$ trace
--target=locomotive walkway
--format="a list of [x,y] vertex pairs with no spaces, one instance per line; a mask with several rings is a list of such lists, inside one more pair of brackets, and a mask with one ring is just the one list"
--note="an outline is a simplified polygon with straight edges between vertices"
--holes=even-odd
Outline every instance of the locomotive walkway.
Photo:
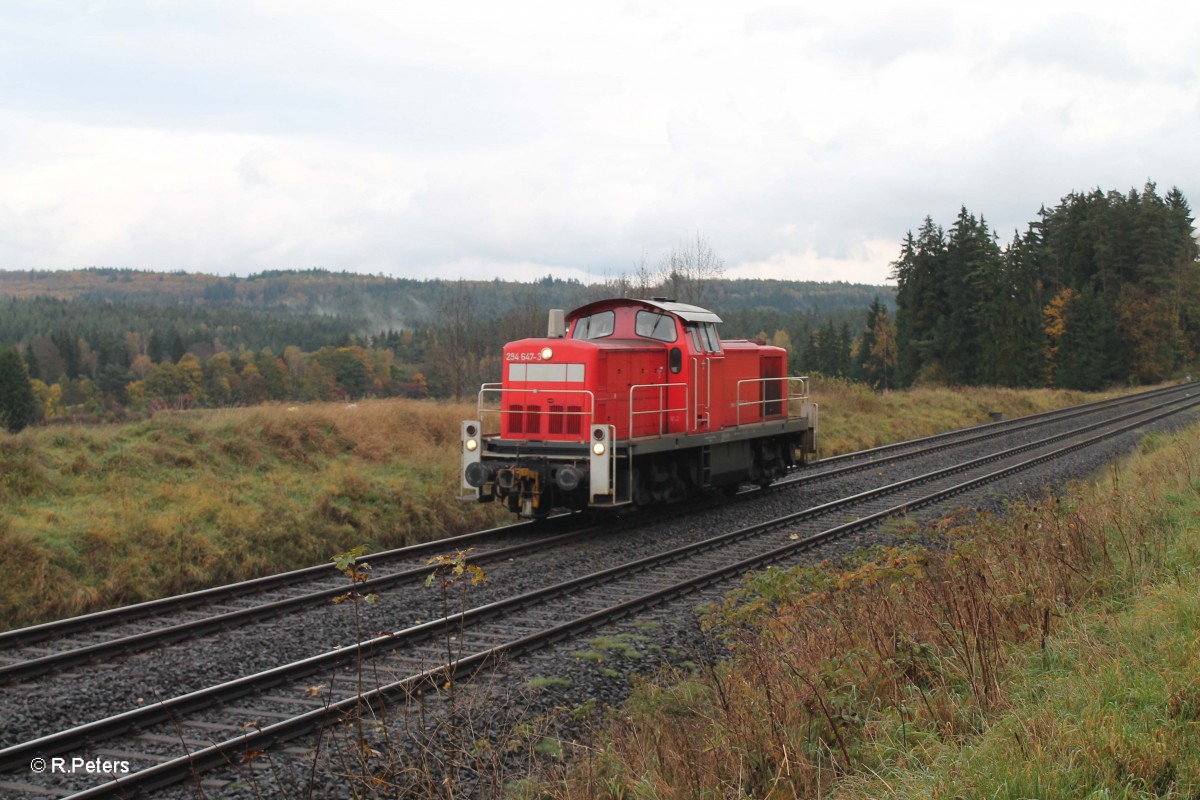
[[[748,570],[794,559],[819,545],[1011,475],[1200,405],[1195,384],[975,428],[827,460],[784,491],[851,470],[875,470],[882,464],[1010,436],[1024,439],[1016,446],[999,441],[987,455],[961,458],[954,463],[836,500],[503,599],[299,661],[0,749],[1,788],[58,795],[77,790],[73,797],[101,797],[164,786],[234,760],[245,750],[260,750],[320,728],[349,711],[461,677],[499,659],[540,648],[699,589],[734,581]],[[30,760],[80,752],[97,745],[135,760],[135,772],[89,788],[59,776],[29,776]],[[502,558],[531,557],[557,540],[571,541],[588,532],[550,528],[551,537],[512,545]],[[360,661],[398,679],[360,694],[356,679]],[[1037,429],[1066,419],[1078,421],[1068,430],[1036,438]],[[407,567],[388,577],[397,581],[427,576],[430,567]],[[420,557],[461,545],[445,541],[421,547]],[[462,656],[447,660],[445,644],[452,635]],[[316,674],[325,677],[319,697],[314,698],[308,687]],[[495,530],[472,534],[472,543],[499,538]],[[411,552],[394,560],[409,565],[418,556]],[[279,720],[264,727],[263,717]],[[572,526],[569,518],[554,525]],[[343,578],[337,593],[348,589]]]

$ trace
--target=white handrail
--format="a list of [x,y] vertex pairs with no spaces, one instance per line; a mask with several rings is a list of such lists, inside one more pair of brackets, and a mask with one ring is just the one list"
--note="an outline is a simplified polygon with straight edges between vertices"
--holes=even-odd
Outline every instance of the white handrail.
[[[631,386],[629,394],[630,413],[629,424],[629,438],[647,438],[655,435],[662,436],[664,432],[661,414],[683,413],[686,421],[689,394],[687,383],[661,383],[659,384],[640,384]],[[659,389],[659,408],[640,411],[634,411],[634,392],[639,389]],[[648,434],[638,437],[634,437],[634,416],[648,414],[659,414],[659,430],[657,434]],[[665,408],[664,389],[667,393],[672,389],[682,389],[684,393],[684,405],[680,408]]]
[[[596,407],[594,394],[591,390],[577,389],[544,389],[536,388],[506,389],[499,383],[486,383],[481,386],[477,400],[477,417],[481,425],[485,425],[485,413],[496,414],[503,420],[505,414],[527,414],[527,410],[515,411],[502,407],[504,393],[515,393],[544,395],[551,399],[567,395],[585,395],[587,400],[586,410],[576,411],[539,411],[539,415],[569,417],[573,416],[588,417],[587,423],[580,421],[580,441],[584,440],[593,421]],[[499,395],[497,408],[484,407],[484,393],[493,393]]]
[[[744,406],[763,406],[760,415],[760,420],[765,418],[765,408],[768,403],[783,403],[784,412],[789,420],[798,416],[791,413],[791,401],[797,401],[806,402],[809,396],[808,376],[786,376],[754,379],[744,379],[737,382],[735,426],[740,427],[741,423],[741,411]],[[742,401],[742,390],[744,384],[765,384],[772,381],[784,382],[780,398],[763,398],[761,391],[759,400]],[[793,392],[791,387],[793,382],[798,382],[801,388],[799,392]]]

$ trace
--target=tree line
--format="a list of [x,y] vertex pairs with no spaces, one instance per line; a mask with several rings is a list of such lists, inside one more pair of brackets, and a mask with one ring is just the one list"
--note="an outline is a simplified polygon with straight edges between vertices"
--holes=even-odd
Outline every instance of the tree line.
[[1036,220],[1002,249],[985,219],[963,208],[948,232],[927,216],[919,230],[906,236],[892,276],[896,281],[896,379],[902,387],[918,382],[1026,387],[1041,386],[1093,390],[1112,383],[1152,383],[1188,372],[1200,347],[1200,268],[1191,212],[1185,196],[1175,187],[1161,197],[1150,181],[1140,191],[1071,193],[1053,208],[1042,208]]
[[[472,398],[481,383],[500,381],[503,342],[545,334],[546,310],[534,302],[487,321],[471,314],[476,287],[463,281],[440,307],[442,324],[413,330],[390,330],[366,338],[341,330],[331,337],[337,341],[307,352],[298,346],[229,349],[211,329],[175,327],[117,332],[98,326],[78,331],[65,326],[0,349],[0,424],[14,430],[42,421],[117,419],[154,410],[251,405],[267,401],[352,400],[365,397]],[[884,389],[894,385],[894,341],[886,303],[876,297],[864,316],[861,308],[823,316],[811,311],[795,315],[768,310],[730,314],[721,332],[726,338],[747,337],[785,347],[795,370],[863,380]]]
[[785,346],[796,362],[827,374],[863,377],[853,354],[863,306],[875,295],[873,309],[887,311],[873,291],[890,298],[888,287],[723,279],[723,262],[699,234],[654,264],[589,285],[548,276],[530,285],[492,281],[420,281],[331,273],[321,270],[268,272],[248,279],[102,269],[60,273],[0,273],[0,289],[15,295],[0,301],[0,343],[14,348],[0,365],[0,384],[30,386],[10,408],[0,396],[0,421],[12,429],[41,420],[115,418],[157,409],[393,396],[471,398],[481,383],[499,381],[501,346],[507,341],[544,334],[548,307],[572,307],[604,297],[662,295],[719,309],[726,320],[723,336],[756,338]]

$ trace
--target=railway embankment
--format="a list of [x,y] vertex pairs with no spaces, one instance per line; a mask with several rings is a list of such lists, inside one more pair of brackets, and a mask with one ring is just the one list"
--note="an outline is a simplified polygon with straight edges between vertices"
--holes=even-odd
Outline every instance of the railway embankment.
[[[635,756],[701,741],[705,730],[671,728],[690,715],[729,727],[712,709],[745,715],[738,736],[777,730],[784,761],[773,762],[772,742],[717,738],[751,760],[714,779],[755,795],[775,790],[756,781],[766,775],[787,793],[805,788],[781,780],[808,765],[821,776],[855,776],[855,759],[875,745],[890,706],[900,708],[904,742],[922,720],[904,711],[915,699],[932,698],[925,732],[958,721],[944,736],[955,742],[987,729],[987,715],[1005,709],[1006,653],[1062,631],[1066,619],[1113,582],[1096,550],[1062,538],[1062,553],[1047,544],[990,552],[980,543],[1038,538],[992,525],[1015,497],[1063,507],[1041,488],[1092,476],[1134,449],[1156,452],[1196,415],[1195,386],[1185,385],[966,429],[822,461],[764,491],[747,488],[730,502],[635,515],[591,527],[574,517],[483,531],[431,546],[476,549],[433,561],[463,568],[440,580],[425,546],[371,555],[371,564],[340,575],[327,565],[208,597],[211,607],[158,608],[153,620],[132,607],[129,631],[92,616],[91,627],[9,644],[5,699],[7,787],[22,796],[48,789],[84,789],[82,778],[22,774],[30,760],[102,749],[126,755],[136,770],[98,793],[179,782],[165,796],[191,796],[187,781],[210,766],[205,785],[225,796],[351,796],[358,790],[455,786],[455,794],[506,792],[519,798],[535,762],[571,763],[571,773],[552,782],[554,790],[596,794],[595,742],[605,748],[606,787],[661,780],[662,792],[697,775],[638,763],[621,772],[620,738],[645,723],[656,737],[636,740]],[[615,736],[587,737],[587,730],[630,696],[630,686],[638,687]],[[993,704],[936,718],[953,690],[992,698]],[[658,663],[680,676],[688,705],[654,676]],[[732,604],[721,601],[749,570],[759,575]],[[814,697],[783,692],[799,676],[809,677]],[[937,599],[960,616],[930,623]],[[917,594],[926,600],[913,611],[899,601]],[[847,630],[859,623],[872,635],[857,640]],[[975,560],[964,574],[951,569],[969,555]],[[869,661],[870,646],[892,674]],[[841,619],[834,610],[857,609],[859,616]],[[1060,531],[1074,529],[1059,508]],[[910,684],[923,692],[895,699]],[[695,610],[708,605],[700,630]],[[684,742],[662,736],[682,729]],[[891,623],[871,631],[880,614]],[[824,629],[829,640],[804,638]],[[944,517],[948,507],[973,510]],[[345,723],[323,727],[346,711]]]
[[[361,544],[377,551],[507,522],[499,510],[457,502],[458,420],[473,413],[473,405],[389,400],[347,404],[266,405],[252,408],[162,413],[149,420],[126,424],[29,428],[18,435],[0,434],[0,628],[22,626],[322,563],[333,554]],[[813,395],[822,405],[821,455],[826,456],[984,422],[991,411],[1014,417],[1104,397],[1067,391],[927,388],[877,394],[866,387],[835,380],[816,380]]]
[[457,501],[458,422],[468,406],[405,400],[390,400],[163,413],[149,420],[126,424],[30,428],[17,435],[0,435],[0,628],[17,627],[327,562],[332,554],[363,544],[376,551],[488,527],[507,521],[497,511]]
[[583,746],[539,790],[561,798],[644,796],[978,797],[1191,796],[1200,788],[1200,569],[1200,425],[1146,435],[1133,454],[1062,490],[1007,505],[1003,516],[971,509],[899,530],[891,543],[855,554],[841,563],[762,571],[703,619],[708,631],[730,649],[730,657],[710,669],[639,682],[620,711]]

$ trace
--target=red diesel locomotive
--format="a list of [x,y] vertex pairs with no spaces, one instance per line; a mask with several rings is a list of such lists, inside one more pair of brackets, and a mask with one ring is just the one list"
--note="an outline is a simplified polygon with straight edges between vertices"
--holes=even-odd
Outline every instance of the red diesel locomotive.
[[502,382],[480,387],[477,418],[462,423],[462,485],[465,499],[502,502],[523,517],[542,517],[555,508],[596,509],[673,502],[706,490],[733,489],[746,482],[766,485],[815,452],[817,405],[808,401],[807,378],[787,376],[786,350],[745,340],[721,340],[717,333],[718,315],[696,306],[656,298],[651,300],[609,299],[584,305],[567,315],[552,309],[547,338],[522,339],[505,345]]

